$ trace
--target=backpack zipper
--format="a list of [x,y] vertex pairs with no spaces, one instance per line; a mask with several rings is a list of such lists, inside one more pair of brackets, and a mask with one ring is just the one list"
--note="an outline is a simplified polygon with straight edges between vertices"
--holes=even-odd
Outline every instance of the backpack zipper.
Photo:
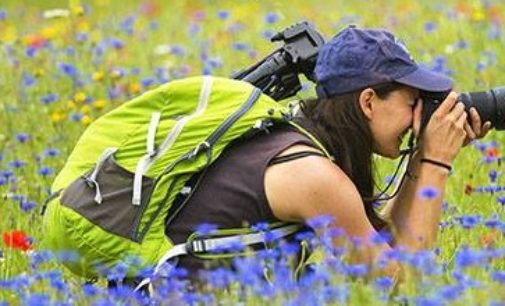
[[[132,205],[140,205],[142,188],[142,176],[147,172],[154,162],[168,150],[170,149],[188,121],[194,117],[199,115],[204,112],[207,107],[211,91],[213,78],[206,76],[203,80],[202,88],[200,93],[199,102],[196,109],[192,114],[185,116],[178,120],[175,125],[157,150],[154,150],[154,139],[155,135],[150,135],[154,138],[151,142],[148,134],[147,153],[139,161],[136,168],[134,179],[132,201]],[[151,127],[148,131],[151,132]]]
[[[248,111],[254,106],[261,94],[261,92],[258,88],[254,88],[252,93],[243,105],[223,122],[204,142],[180,157],[167,167],[165,171],[159,176],[158,176],[153,185],[153,192],[154,191],[161,178],[166,174],[172,171],[176,165],[184,160],[192,159],[204,149],[211,149],[218,139],[238,120]],[[146,200],[145,202],[141,203],[140,209],[136,217],[132,230],[132,239],[140,243],[147,232],[148,229],[161,211],[161,208],[158,209],[148,222],[142,232],[138,236],[138,229],[143,215],[152,195],[152,192]],[[163,200],[160,207],[164,207],[169,198],[174,183],[173,181]],[[210,164],[211,159],[211,155],[209,154],[207,166]]]

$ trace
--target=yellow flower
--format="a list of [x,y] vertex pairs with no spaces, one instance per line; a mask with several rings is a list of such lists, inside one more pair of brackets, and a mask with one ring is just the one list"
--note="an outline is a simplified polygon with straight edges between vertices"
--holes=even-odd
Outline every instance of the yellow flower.
[[74,2],[70,6],[72,13],[78,16],[80,16],[84,15],[85,11],[84,7],[78,3],[76,3],[76,1],[71,1]]
[[35,77],[40,78],[38,77],[43,77],[45,74],[45,70],[41,68],[36,68],[38,69],[35,69],[34,73],[33,73]]
[[77,32],[89,32],[91,28],[90,24],[86,21],[82,20],[83,21],[78,22],[77,27],[76,25]]
[[7,43],[13,43],[18,39],[17,34],[16,28],[13,26],[8,24],[3,27],[3,31],[0,31],[0,42]]
[[84,105],[80,108],[80,112],[84,114],[89,114],[91,110],[90,106],[86,104]]
[[475,9],[472,13],[472,20],[477,21],[481,21],[485,20],[485,14],[483,10],[479,8],[480,9]]
[[81,92],[79,92],[75,94],[73,100],[77,103],[81,103],[85,101],[87,97],[85,93]]
[[104,76],[104,73],[100,71],[98,71],[93,73],[92,78],[93,80],[98,82],[103,80]]
[[106,104],[107,106],[107,101],[103,99],[97,99],[99,100],[95,100],[92,105],[97,109],[100,109],[98,110],[105,108]]
[[91,117],[87,115],[84,115],[81,119],[81,123],[86,126],[90,124],[93,121]]
[[41,36],[45,38],[46,39],[50,39],[54,38],[58,35],[59,31],[58,28],[54,27],[45,27],[41,32]]
[[128,87],[128,91],[132,94],[139,94],[141,91],[141,85],[137,82],[133,83],[130,83]]
[[75,109],[76,107],[76,103],[74,101],[70,100],[68,101],[67,102],[67,108],[70,109]]
[[64,112],[60,111],[54,111],[51,115],[51,121],[54,123],[58,123],[64,120],[65,120],[66,116]]

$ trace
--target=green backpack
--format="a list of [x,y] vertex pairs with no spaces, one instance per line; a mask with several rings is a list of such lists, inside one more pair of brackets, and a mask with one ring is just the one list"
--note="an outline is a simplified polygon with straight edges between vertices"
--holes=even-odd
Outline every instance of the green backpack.
[[[247,82],[223,78],[204,76],[173,81],[143,94],[106,114],[91,124],[81,137],[52,186],[53,195],[48,200],[44,215],[45,244],[51,251],[77,252],[78,260],[62,259],[63,263],[73,272],[84,277],[95,277],[120,263],[128,262],[128,277],[135,277],[141,269],[158,265],[171,258],[189,252],[208,252],[216,249],[226,242],[230,242],[230,237],[204,241],[195,240],[190,243],[175,246],[165,235],[165,219],[176,196],[180,193],[189,192],[184,185],[192,175],[201,171],[218,158],[228,144],[234,140],[269,123],[289,122],[289,109],[275,101]],[[232,232],[232,239],[237,239],[246,244],[259,243],[264,238],[258,233]],[[276,229],[278,236],[285,236],[299,229],[298,225],[287,225]]]

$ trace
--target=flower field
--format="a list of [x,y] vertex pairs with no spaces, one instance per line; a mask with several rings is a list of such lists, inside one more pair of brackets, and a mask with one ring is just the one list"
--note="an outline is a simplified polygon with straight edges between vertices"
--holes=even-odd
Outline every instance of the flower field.
[[[352,247],[359,247],[350,242],[349,248],[333,249],[327,241],[342,233],[329,230],[319,238],[308,234],[300,238],[320,247],[327,256],[296,282],[287,263],[299,252],[298,245],[288,244],[262,251],[257,256],[234,259],[235,270],[220,269],[209,272],[208,283],[199,290],[189,290],[183,270],[174,270],[152,298],[133,293],[125,286],[107,290],[106,279],[91,283],[72,274],[57,262],[57,256],[44,249],[41,211],[44,200],[49,196],[51,184],[82,132],[99,116],[129,100],[161,84],[189,76],[202,75],[228,76],[257,62],[276,48],[269,40],[275,33],[294,23],[304,20],[309,21],[328,39],[348,24],[389,29],[404,41],[419,64],[454,78],[457,92],[482,91],[505,85],[505,2],[498,0],[418,1],[396,0],[279,1],[143,0],[136,1],[102,0],[77,1],[35,0],[24,5],[15,0],[2,0],[0,7],[0,305],[135,305],[156,304],[179,305],[324,305],[328,304],[377,305],[401,304],[418,305],[505,305],[505,190],[504,167],[505,133],[495,130],[464,148],[455,162],[447,189],[436,249],[411,254],[398,248],[376,259],[378,267],[394,260],[403,266],[404,281],[398,284],[392,278],[371,273],[371,268],[348,260]],[[377,158],[378,180],[384,188],[390,180],[397,162]],[[314,97],[313,85],[305,80],[297,98]],[[119,266],[109,272],[109,279],[120,279],[125,267]],[[322,218],[312,221],[310,226],[324,229],[326,220]]]

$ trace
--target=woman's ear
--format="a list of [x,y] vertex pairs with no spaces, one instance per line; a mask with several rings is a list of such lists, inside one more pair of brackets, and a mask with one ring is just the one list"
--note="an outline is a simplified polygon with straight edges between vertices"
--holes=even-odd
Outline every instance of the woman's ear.
[[370,88],[365,88],[367,89],[362,90],[359,96],[358,101],[361,109],[366,118],[370,120],[372,119],[375,105],[374,106],[374,101],[376,97],[376,94],[374,90]]

